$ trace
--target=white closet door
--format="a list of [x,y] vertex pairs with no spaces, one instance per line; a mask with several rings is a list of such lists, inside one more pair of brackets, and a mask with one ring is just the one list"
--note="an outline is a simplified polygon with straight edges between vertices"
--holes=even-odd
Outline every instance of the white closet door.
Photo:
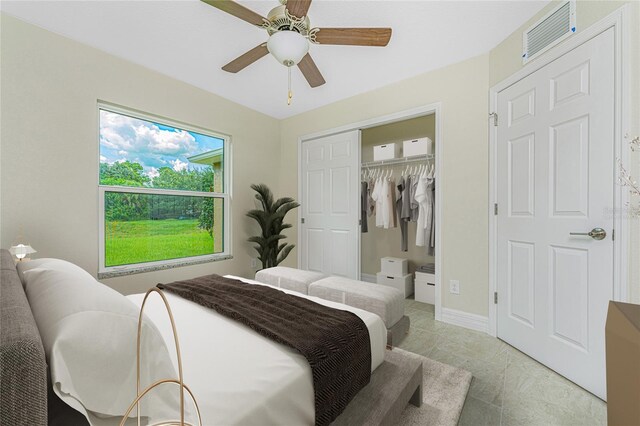
[[[613,293],[614,244],[612,238],[615,177],[614,166],[614,33],[610,29],[499,93],[498,98],[498,199],[499,203],[497,253],[498,319],[497,336],[601,398],[606,398],[604,338],[607,307]],[[599,227],[605,230],[607,236],[597,233]]]
[[302,218],[300,226],[301,238],[301,268],[355,279],[359,279],[359,216],[360,202],[359,157],[360,131],[358,130],[303,142],[301,150],[301,195],[301,206]]

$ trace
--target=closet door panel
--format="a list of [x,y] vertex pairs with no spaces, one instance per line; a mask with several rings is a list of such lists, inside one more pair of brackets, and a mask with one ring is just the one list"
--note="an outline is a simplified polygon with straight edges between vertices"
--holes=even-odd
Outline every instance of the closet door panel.
[[331,215],[348,215],[350,212],[350,199],[355,196],[352,192],[349,186],[349,167],[340,167],[338,168],[332,168],[330,172],[331,186],[330,190],[331,196]]
[[349,230],[329,230],[329,246],[332,252],[331,255],[330,274],[350,278],[349,263],[350,256],[348,252],[349,248],[349,240],[354,237]]
[[323,241],[324,237],[324,229],[307,229],[306,231],[306,257],[308,260],[307,269],[312,271],[323,272],[324,268],[324,245]]
[[353,131],[303,142],[301,149],[301,193],[300,268],[357,279],[359,275],[359,218],[360,202],[359,191],[360,187],[359,176],[359,131]]
[[323,215],[325,209],[324,190],[324,170],[312,170],[307,173],[308,178],[307,181],[307,185],[303,202],[305,202],[308,208],[308,215],[316,214]]

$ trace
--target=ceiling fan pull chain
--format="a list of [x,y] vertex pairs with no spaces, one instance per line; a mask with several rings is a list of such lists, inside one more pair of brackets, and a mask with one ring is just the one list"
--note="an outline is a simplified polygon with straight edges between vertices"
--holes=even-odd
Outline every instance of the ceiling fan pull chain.
[[291,105],[292,97],[293,96],[291,88],[291,66],[288,67],[288,94],[287,105]]

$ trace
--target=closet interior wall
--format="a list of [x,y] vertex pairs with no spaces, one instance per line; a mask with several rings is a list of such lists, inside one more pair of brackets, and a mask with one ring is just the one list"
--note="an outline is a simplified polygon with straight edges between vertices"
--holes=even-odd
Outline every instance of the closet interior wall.
[[[380,271],[380,259],[387,256],[408,259],[409,263],[410,273],[415,272],[416,265],[434,262],[434,256],[427,256],[427,247],[416,247],[416,222],[408,222],[408,252],[401,251],[401,237],[400,228],[383,229],[375,227],[375,216],[367,217],[368,223],[368,233],[361,233],[361,272],[364,278],[375,278],[375,274]],[[424,137],[429,137],[435,143],[435,114],[428,115],[362,130],[361,137],[361,159],[363,163],[373,161],[373,146],[394,142],[402,146],[402,141]],[[402,168],[399,167],[394,175],[395,178],[399,179]],[[421,163],[412,163],[416,165]]]

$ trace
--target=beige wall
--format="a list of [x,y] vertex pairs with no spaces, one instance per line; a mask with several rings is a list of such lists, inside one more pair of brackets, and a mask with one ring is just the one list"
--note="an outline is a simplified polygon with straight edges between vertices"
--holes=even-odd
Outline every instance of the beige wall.
[[[631,121],[623,133],[635,136],[640,135],[640,1],[591,1],[579,0],[576,5],[577,25],[577,32],[582,31],[626,4],[629,10],[630,19],[628,23],[630,29],[628,50],[630,66],[630,73],[629,77],[630,111]],[[489,75],[491,87],[523,68],[521,57],[522,49],[522,32],[552,9],[557,6],[559,2],[554,1],[547,6],[490,52],[490,68]],[[630,222],[629,247],[629,292],[630,301],[640,304],[640,218],[624,218]],[[628,168],[633,171],[636,178],[640,180],[640,153],[632,153]],[[638,205],[640,200],[634,199],[633,203]]]
[[[375,227],[375,219],[373,215],[368,222],[368,232],[361,235],[361,269],[362,273],[374,275],[380,271],[380,258],[388,256],[408,259],[410,267],[410,273],[414,271],[416,265],[434,261],[433,257],[427,255],[425,247],[419,247],[415,245],[416,235],[416,223],[408,222],[408,251],[403,252],[400,245],[401,239],[400,228],[383,229]],[[361,141],[361,160],[365,162],[373,160],[373,146],[392,142],[398,143],[402,148],[402,141],[423,137],[428,137],[435,142],[435,115],[430,115],[410,119],[362,130]],[[393,169],[398,172],[393,176],[398,176],[405,166],[399,166]]]
[[[447,289],[449,279],[459,279],[461,284],[460,296],[443,291],[443,306],[487,316],[488,296],[488,140],[487,133],[489,56],[486,54],[442,69],[427,73],[284,120],[281,124],[281,189],[283,193],[297,193],[297,169],[298,137],[305,135],[437,102],[442,102],[443,169],[442,174],[442,279]],[[292,253],[287,263],[294,266],[296,253]],[[297,239],[297,225],[288,234]]]
[[104,282],[125,293],[140,292],[157,283],[212,273],[229,273],[251,276],[250,256],[255,256],[245,240],[255,227],[243,213],[254,206],[250,183],[266,182],[278,193],[280,154],[279,121],[191,86],[2,14],[1,27],[1,151],[1,198],[2,238],[0,246],[8,247],[23,226],[25,236],[38,251],[38,257],[60,257],[76,263],[95,275],[98,267],[98,121],[95,101],[102,100],[232,135],[233,151],[233,180],[232,231],[234,260],[230,260],[106,280]]

